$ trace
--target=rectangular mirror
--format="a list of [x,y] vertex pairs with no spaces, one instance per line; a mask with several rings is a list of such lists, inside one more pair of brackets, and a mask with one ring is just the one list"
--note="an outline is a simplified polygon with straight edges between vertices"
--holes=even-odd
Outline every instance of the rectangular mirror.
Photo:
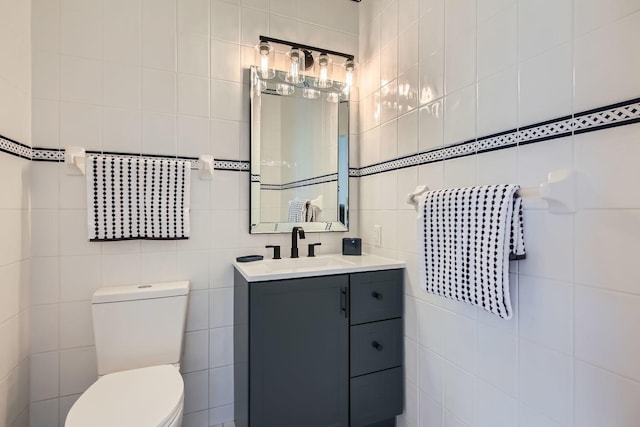
[[348,231],[349,143],[349,101],[336,86],[326,89],[320,89],[313,86],[310,78],[306,78],[300,83],[294,85],[286,82],[280,73],[270,80],[261,79],[253,66],[251,72],[251,163],[250,206],[250,233],[289,233],[293,226],[303,226],[306,231]]

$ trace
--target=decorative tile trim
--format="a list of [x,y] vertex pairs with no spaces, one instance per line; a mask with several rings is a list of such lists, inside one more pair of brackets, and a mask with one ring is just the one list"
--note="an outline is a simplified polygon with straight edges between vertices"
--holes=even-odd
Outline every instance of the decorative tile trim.
[[[87,155],[101,155],[119,158],[146,158],[175,159],[189,161],[192,169],[198,169],[198,158],[192,157],[169,156],[148,154],[125,153],[111,152],[87,151]],[[64,150],[60,149],[34,148],[30,151],[32,151],[31,159],[36,161],[59,162],[64,162]],[[241,160],[214,159],[214,170],[237,171],[250,171],[250,162]]]
[[260,186],[260,190],[267,190],[280,191],[282,190],[282,186],[278,184],[261,184]]
[[581,113],[575,115],[574,122],[575,133],[577,134],[627,124],[639,122],[640,116],[640,98],[637,99],[612,105],[606,108],[591,110]]
[[64,151],[59,149],[34,148],[32,150],[32,160],[36,161],[59,162],[64,162]]
[[235,171],[250,172],[250,162],[241,160],[230,160],[214,159],[214,169],[218,170]]
[[353,173],[350,170],[350,176],[366,176],[455,158],[549,140],[608,128],[636,123],[640,123],[640,97],[631,100],[575,114],[574,116],[568,116],[475,139],[466,141],[452,145],[366,166]]
[[301,187],[316,185],[330,182],[334,182],[338,180],[338,174],[334,173],[306,179],[296,181],[283,184],[266,184],[268,183],[261,184],[261,190],[284,190]]
[[28,146],[1,135],[0,136],[0,151],[19,157],[24,159],[31,160],[32,156],[32,148]]
[[[640,97],[630,100],[578,113],[572,116],[567,116],[455,144],[358,168],[349,168],[349,177],[361,177],[470,155],[528,144],[625,125],[640,123]],[[56,162],[64,162],[64,150],[58,149],[31,147],[0,135],[0,152],[35,161]],[[250,161],[217,159],[213,161],[215,170],[250,172]],[[121,157],[147,157],[177,159],[190,161],[193,169],[197,169],[198,158],[129,153],[101,152],[89,151],[88,154],[100,154]],[[304,183],[300,182],[284,184],[293,188],[306,185],[314,185],[322,182]],[[260,182],[260,175],[252,175],[251,182]]]

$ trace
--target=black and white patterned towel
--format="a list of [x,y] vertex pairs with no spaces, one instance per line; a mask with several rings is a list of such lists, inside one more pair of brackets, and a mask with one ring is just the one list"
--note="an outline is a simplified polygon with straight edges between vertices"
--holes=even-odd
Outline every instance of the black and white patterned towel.
[[519,185],[490,185],[486,186],[430,191],[421,196],[418,210],[419,270],[421,285],[427,292],[473,304],[506,319],[512,318],[512,311],[509,289],[509,259],[523,259],[525,254],[522,217],[522,201],[516,195]]
[[87,192],[89,240],[94,241],[125,240],[136,239],[165,240],[188,239],[190,234],[189,210],[190,202],[190,165],[189,161],[163,159],[141,158],[122,158],[107,156],[89,156],[87,168]]
[[308,200],[300,200],[297,199],[289,201],[288,216],[288,222],[306,222],[306,216]]

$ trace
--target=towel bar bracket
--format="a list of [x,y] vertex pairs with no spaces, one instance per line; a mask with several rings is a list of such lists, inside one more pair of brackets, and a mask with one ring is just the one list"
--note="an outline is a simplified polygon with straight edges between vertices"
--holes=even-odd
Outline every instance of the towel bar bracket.
[[86,175],[86,150],[82,147],[74,146],[70,146],[65,148],[64,155],[64,161],[66,165],[67,170],[67,174],[72,175]]

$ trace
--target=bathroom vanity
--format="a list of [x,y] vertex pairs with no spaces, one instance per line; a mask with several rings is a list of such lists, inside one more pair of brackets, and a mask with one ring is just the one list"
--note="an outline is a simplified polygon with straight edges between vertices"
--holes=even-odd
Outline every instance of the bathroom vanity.
[[250,263],[235,263],[234,322],[235,396],[235,421],[237,427],[362,427],[395,427],[395,417],[403,411],[403,262],[367,255],[352,257],[334,255],[321,257],[262,261]]

